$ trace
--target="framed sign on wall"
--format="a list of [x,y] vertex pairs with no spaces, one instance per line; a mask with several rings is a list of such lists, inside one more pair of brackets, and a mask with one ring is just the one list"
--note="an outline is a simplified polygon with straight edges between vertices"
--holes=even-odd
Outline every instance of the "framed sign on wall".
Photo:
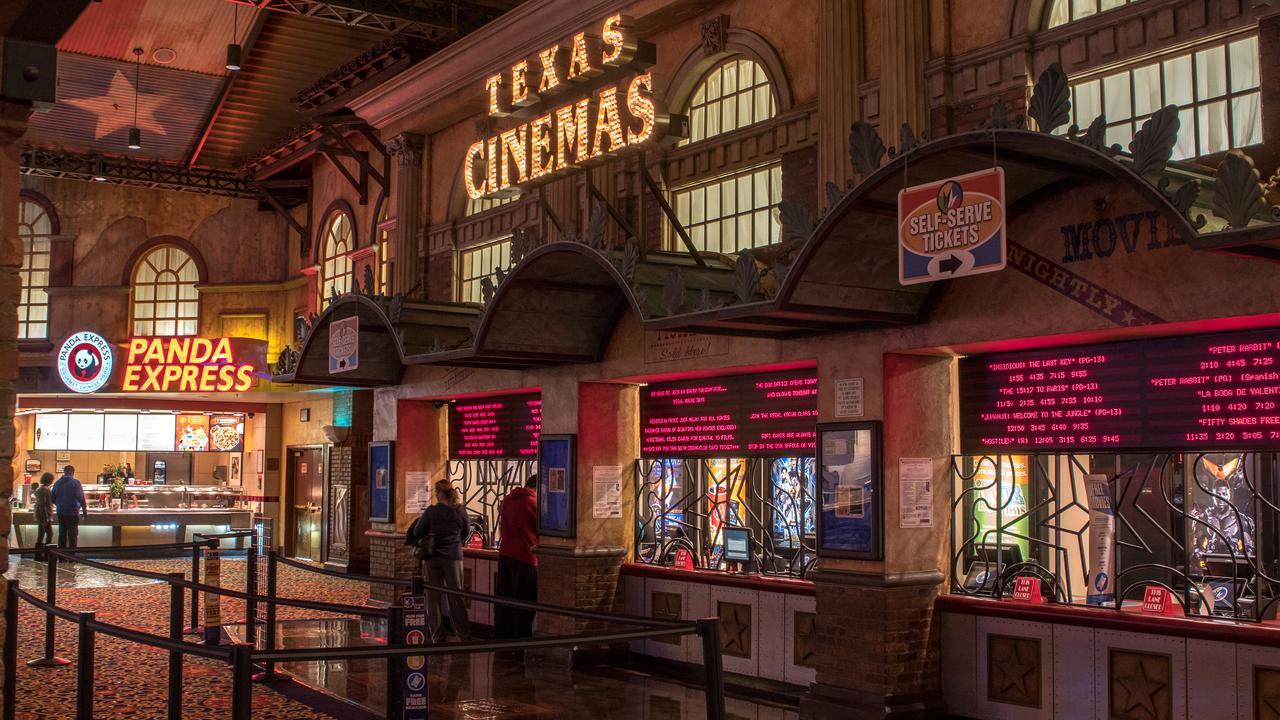
[[882,426],[880,421],[822,424],[817,425],[819,464],[819,488],[820,511],[817,516],[817,551],[819,556],[876,560],[883,559],[883,501]]
[[394,441],[389,441],[369,442],[368,473],[370,487],[369,520],[377,522],[394,522]]
[[538,534],[570,538],[575,537],[576,487],[576,435],[541,435],[539,448],[538,509]]

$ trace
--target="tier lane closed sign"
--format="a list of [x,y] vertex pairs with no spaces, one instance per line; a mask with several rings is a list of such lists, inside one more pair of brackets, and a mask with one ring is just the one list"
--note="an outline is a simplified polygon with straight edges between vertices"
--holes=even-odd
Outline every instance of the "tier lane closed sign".
[[899,224],[899,278],[902,286],[1002,270],[1006,264],[1005,179],[1002,169],[998,167],[900,190],[898,197]]

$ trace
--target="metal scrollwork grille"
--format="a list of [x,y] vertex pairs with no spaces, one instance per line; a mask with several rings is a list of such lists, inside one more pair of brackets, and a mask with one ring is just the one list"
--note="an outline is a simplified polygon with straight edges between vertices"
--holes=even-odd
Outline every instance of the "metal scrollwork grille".
[[502,500],[512,489],[522,486],[526,478],[537,472],[537,461],[529,459],[487,459],[483,460],[450,460],[447,465],[447,477],[460,491],[471,522],[469,537],[480,536],[484,548],[497,548],[499,512]]
[[805,577],[816,559],[814,525],[816,481],[815,458],[691,458],[639,459],[635,466],[637,495],[636,516],[636,562],[654,564],[673,564],[679,549],[687,550],[696,568],[725,569],[725,528],[747,528],[750,565],[763,574]]
[[1009,596],[1018,575],[1039,577],[1043,595],[1056,602],[1119,608],[1141,603],[1147,585],[1165,586],[1188,613],[1257,621],[1275,617],[1280,591],[1280,506],[1276,505],[1280,468],[1280,452],[1207,452],[1172,452],[1095,454],[965,455],[953,457],[954,500],[952,506],[951,569],[953,594]]

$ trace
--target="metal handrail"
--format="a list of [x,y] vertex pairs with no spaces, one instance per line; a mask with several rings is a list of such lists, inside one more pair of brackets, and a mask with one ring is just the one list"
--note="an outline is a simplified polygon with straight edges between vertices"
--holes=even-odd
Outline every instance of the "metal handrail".
[[[613,613],[600,612],[494,596],[476,592],[423,583],[421,588],[434,592],[461,597],[502,606],[577,618],[609,622],[618,622],[653,627],[675,627],[681,625],[680,621]],[[287,558],[275,556],[275,561],[296,568],[338,577],[349,577],[330,570],[318,568]],[[364,576],[368,582],[412,586],[415,580],[377,576]]]

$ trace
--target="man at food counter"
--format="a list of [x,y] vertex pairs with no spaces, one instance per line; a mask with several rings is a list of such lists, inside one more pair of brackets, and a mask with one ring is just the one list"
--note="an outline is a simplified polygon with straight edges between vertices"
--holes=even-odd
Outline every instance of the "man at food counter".
[[75,468],[68,464],[64,469],[64,475],[53,485],[51,497],[55,507],[59,525],[58,544],[59,548],[75,548],[78,544],[78,526],[82,517],[87,519],[87,505],[81,481],[74,477]]

